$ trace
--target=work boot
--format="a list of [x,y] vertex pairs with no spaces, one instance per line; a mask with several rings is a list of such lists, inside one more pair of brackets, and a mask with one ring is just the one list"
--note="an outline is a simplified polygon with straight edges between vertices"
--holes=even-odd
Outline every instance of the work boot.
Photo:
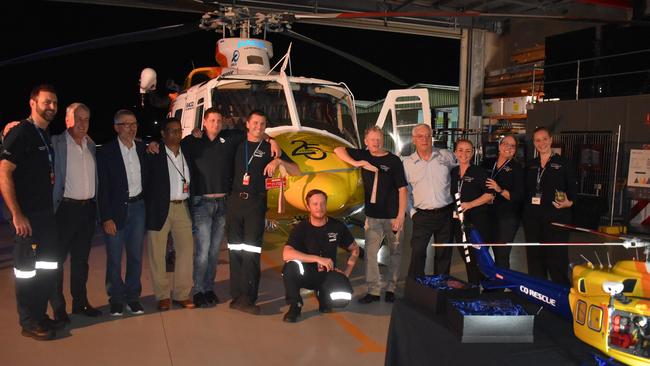
[[297,304],[292,304],[287,312],[282,319],[286,322],[295,323],[300,315],[301,313],[301,307]]

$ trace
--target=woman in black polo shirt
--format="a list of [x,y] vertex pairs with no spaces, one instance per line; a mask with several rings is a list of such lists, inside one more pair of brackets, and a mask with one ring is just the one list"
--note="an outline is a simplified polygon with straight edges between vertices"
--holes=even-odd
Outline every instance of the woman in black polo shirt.
[[[477,229],[484,242],[490,242],[488,213],[487,204],[491,202],[493,197],[486,186],[487,175],[483,169],[471,163],[474,152],[473,144],[469,140],[461,139],[456,142],[455,155],[460,165],[452,169],[450,189],[452,197],[457,201],[456,193],[460,194],[460,205],[463,211],[465,228],[467,235],[470,228]],[[465,261],[468,278],[468,282],[476,284],[481,280],[482,276],[477,266],[473,251],[470,249],[470,262]],[[460,220],[454,210],[453,230],[455,242],[462,243],[463,239]],[[461,256],[466,256],[461,248]]]
[[[500,139],[498,159],[485,165],[489,177],[486,182],[486,187],[492,191],[495,198],[491,205],[488,205],[488,216],[490,221],[491,237],[495,243],[512,243],[520,224],[521,204],[524,194],[524,177],[522,165],[516,161],[514,156],[517,148],[517,141],[511,134]],[[494,253],[496,265],[502,268],[509,268],[511,246],[493,246],[492,249]]]
[[[546,127],[538,127],[533,134],[533,141],[539,156],[532,160],[527,165],[525,178],[526,186],[526,195],[523,219],[526,238],[527,242],[554,243],[568,242],[569,237],[568,231],[551,225],[552,222],[571,224],[571,208],[577,195],[577,182],[575,172],[568,159],[551,151],[552,135]],[[568,284],[568,248],[564,246],[528,246],[527,253],[528,271],[531,275],[546,279],[549,274],[552,281],[561,284]]]

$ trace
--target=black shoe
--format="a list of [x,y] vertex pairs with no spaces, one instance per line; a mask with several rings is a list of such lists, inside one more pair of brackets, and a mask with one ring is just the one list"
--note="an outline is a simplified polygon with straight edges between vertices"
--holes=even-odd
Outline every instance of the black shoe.
[[368,293],[363,297],[358,299],[358,303],[363,304],[368,304],[374,302],[380,301],[380,296],[376,295],[373,295]]
[[54,330],[60,330],[64,328],[65,327],[65,323],[63,320],[59,320],[59,319],[54,320],[46,316],[43,320],[42,323],[42,328]]
[[229,304],[229,308],[232,309],[239,309],[242,307],[242,303],[239,300],[239,298],[235,299],[232,299],[230,303]]
[[56,332],[52,329],[48,329],[41,326],[36,326],[34,327],[23,327],[21,334],[26,337],[30,337],[36,340],[43,341],[50,340],[56,337]]
[[195,294],[194,293],[193,300],[194,303],[197,309],[203,307],[208,304],[208,303],[204,294],[199,292]]
[[123,314],[123,304],[121,303],[112,303],[110,306],[110,315],[113,316],[122,316]]
[[54,320],[57,321],[63,322],[65,324],[63,325],[68,324],[71,322],[70,318],[66,312],[64,311],[59,311],[61,312],[56,312],[54,315]]
[[252,304],[241,304],[237,309],[243,312],[245,312],[254,315],[258,315],[262,312],[260,306]]
[[140,302],[138,301],[132,301],[134,302],[130,302],[127,304],[127,308],[131,314],[137,315],[142,314],[144,313],[144,309]]
[[215,305],[219,303],[219,300],[217,296],[214,291],[206,291],[204,295],[206,300],[208,304],[213,305]]
[[97,317],[102,315],[102,312],[98,309],[91,306],[90,304],[86,303],[85,305],[79,306],[73,306],[72,314],[81,314],[90,317]]
[[319,312],[324,313],[332,313],[333,311],[332,307],[320,305],[319,308]]
[[394,292],[390,291],[386,291],[385,294],[384,298],[385,302],[393,303],[395,300],[395,296]]
[[301,307],[297,305],[291,305],[289,309],[285,314],[283,318],[283,321],[287,322],[294,323],[298,320],[297,319],[301,314]]

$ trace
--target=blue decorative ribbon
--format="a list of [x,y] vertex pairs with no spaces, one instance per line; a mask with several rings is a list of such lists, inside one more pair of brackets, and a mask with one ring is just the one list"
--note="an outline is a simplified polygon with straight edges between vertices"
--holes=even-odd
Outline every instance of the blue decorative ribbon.
[[498,315],[500,316],[505,315],[514,316],[529,315],[522,306],[512,303],[512,301],[508,299],[504,299],[502,300],[479,300],[469,301],[453,300],[449,302],[463,315]]
[[442,275],[426,276],[422,276],[416,277],[416,282],[428,287],[439,290],[446,291],[461,289],[467,289],[475,287],[460,280],[455,278],[448,275]]

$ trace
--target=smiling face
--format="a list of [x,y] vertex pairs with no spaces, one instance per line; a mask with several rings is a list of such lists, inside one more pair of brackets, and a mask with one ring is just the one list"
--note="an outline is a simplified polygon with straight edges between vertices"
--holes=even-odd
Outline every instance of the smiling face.
[[372,130],[368,132],[364,138],[364,143],[367,147],[369,152],[372,154],[382,152],[384,141],[382,132]]
[[534,145],[537,151],[541,154],[546,155],[551,153],[552,139],[548,131],[544,130],[540,130],[535,132],[533,138]]
[[247,128],[249,137],[250,140],[257,141],[261,140],[264,135],[267,122],[266,117],[256,114],[252,114],[246,123]]
[[424,153],[430,151],[432,148],[432,134],[430,130],[427,125],[419,125],[413,129],[412,134],[412,139],[416,149],[420,153]]
[[499,147],[499,157],[506,159],[512,159],[515,154],[516,150],[516,146],[517,146],[515,138],[512,136],[504,136],[500,142]]
[[48,122],[53,121],[56,115],[58,108],[58,100],[56,94],[48,91],[41,90],[35,99],[30,99],[30,106],[32,111],[32,115],[35,115]]
[[216,136],[221,131],[223,124],[223,119],[221,114],[217,112],[211,112],[204,117],[203,122],[203,127],[206,133],[210,135]]
[[466,141],[460,141],[456,146],[456,148],[454,152],[456,157],[458,161],[461,165],[468,165],[473,155],[473,148],[472,144]]
[[134,141],[136,136],[138,127],[137,120],[135,116],[130,114],[124,114],[118,117],[118,121],[113,125],[119,137],[123,141]]
[[72,114],[66,115],[66,126],[71,136],[76,139],[82,139],[87,135],[89,127],[89,122],[90,114],[88,110],[81,107],[77,107]]

